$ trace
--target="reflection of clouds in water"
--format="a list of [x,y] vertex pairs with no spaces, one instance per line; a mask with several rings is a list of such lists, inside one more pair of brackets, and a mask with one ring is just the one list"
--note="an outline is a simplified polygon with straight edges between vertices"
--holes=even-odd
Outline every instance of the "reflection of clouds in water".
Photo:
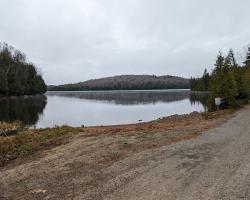
[[12,122],[18,120],[22,122],[23,124],[28,126],[35,125],[39,119],[40,115],[42,115],[44,109],[45,109],[47,102],[47,97],[43,95],[38,95],[40,96],[17,97],[5,98],[0,99],[0,121]]
[[104,125],[113,125],[120,124],[137,123],[140,119],[144,121],[148,121],[171,115],[178,114],[184,114],[189,113],[195,111],[203,111],[204,109],[201,105],[197,105],[191,106],[189,99],[179,100],[181,101],[164,102],[160,102],[153,104],[148,104],[126,105],[117,104],[105,103],[105,101],[87,100],[84,99],[53,96],[48,96],[48,103],[44,112],[44,117],[39,120],[37,124],[38,128],[48,127],[52,127],[56,124],[57,125],[62,125],[79,126],[83,125],[87,126]]
[[153,104],[159,102],[169,102],[178,101],[189,98],[190,92],[189,90],[157,90],[153,91],[108,91],[102,92],[104,91],[88,92],[48,92],[47,95],[50,96],[56,96],[60,97],[74,98],[90,100],[104,101],[110,103],[121,105],[128,105],[149,104]]
[[[0,99],[0,121],[6,121],[11,122],[17,120],[21,121],[27,126],[35,125],[38,127],[53,127],[55,124],[60,125],[67,124],[71,126],[79,126],[83,124],[87,126],[94,125],[105,125],[131,123],[136,123],[140,118],[144,121],[149,121],[157,118],[174,114],[181,114],[204,110],[203,104],[206,100],[207,97],[202,94],[193,93],[188,90],[157,90],[153,91],[118,91],[96,92],[49,92],[44,96],[9,98]],[[202,102],[200,104],[196,102]]]

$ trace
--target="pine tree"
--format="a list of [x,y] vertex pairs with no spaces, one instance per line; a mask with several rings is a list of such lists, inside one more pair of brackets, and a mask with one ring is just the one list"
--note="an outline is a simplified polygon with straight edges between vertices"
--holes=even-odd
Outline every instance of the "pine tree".
[[207,69],[205,69],[202,79],[203,83],[204,91],[208,91],[209,87],[209,82],[210,76],[208,72],[207,73]]
[[223,79],[223,72],[224,60],[225,60],[221,53],[221,51],[218,56],[216,61],[215,68],[212,73],[211,76],[211,78],[209,82],[209,90],[212,92],[213,96],[219,96],[222,89],[220,84]]
[[246,58],[246,61],[243,63],[245,64],[244,69],[243,84],[243,87],[248,98],[250,97],[250,48],[249,46]]
[[209,101],[210,110],[213,110],[215,107],[214,98],[216,97],[220,97],[224,99],[224,105],[225,107],[229,107],[236,106],[237,102],[236,103],[236,99],[238,95],[237,84],[235,80],[234,75],[231,69],[231,64],[228,59],[229,58],[224,58],[220,52],[217,58],[216,65],[215,63],[215,68],[212,73],[210,79],[209,84],[210,96],[208,101]]
[[243,73],[244,75],[243,67],[237,64],[234,54],[233,50],[231,48],[225,60],[225,64],[229,67],[230,70],[233,75],[236,82],[238,95],[237,97],[238,99],[242,98],[246,98],[246,93],[244,89],[243,82]]
[[250,47],[248,47],[248,53],[247,51],[246,61],[244,63],[245,65],[249,65],[250,63]]

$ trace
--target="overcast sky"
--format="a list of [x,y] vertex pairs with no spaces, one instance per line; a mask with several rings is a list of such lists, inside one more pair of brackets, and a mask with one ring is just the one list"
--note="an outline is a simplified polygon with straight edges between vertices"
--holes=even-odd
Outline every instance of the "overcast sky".
[[217,54],[220,50],[226,53],[230,47],[236,51],[236,55],[239,59],[244,49],[250,42],[250,0],[0,0],[0,40],[12,45],[25,53],[30,61],[36,64],[41,70],[47,84],[56,84],[83,81],[89,79],[122,74],[138,74],[175,75],[187,77],[201,75],[205,67],[211,70]]

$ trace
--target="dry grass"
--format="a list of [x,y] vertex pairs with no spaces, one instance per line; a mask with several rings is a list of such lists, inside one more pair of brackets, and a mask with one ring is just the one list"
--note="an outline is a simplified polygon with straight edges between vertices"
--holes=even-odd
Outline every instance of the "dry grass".
[[8,137],[0,137],[0,166],[2,166],[7,162],[16,158],[20,156],[30,154],[38,150],[47,148],[55,146],[64,143],[69,136],[74,133],[78,132],[77,129],[65,126],[63,127],[56,128],[35,130],[29,129],[24,129],[15,135]]
[[0,130],[11,130],[22,129],[23,127],[22,123],[20,121],[16,121],[12,123],[2,122],[0,120]]

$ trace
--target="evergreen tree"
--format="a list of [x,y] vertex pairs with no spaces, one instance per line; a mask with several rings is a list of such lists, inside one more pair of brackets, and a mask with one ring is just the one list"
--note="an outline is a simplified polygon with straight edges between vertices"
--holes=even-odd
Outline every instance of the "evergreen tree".
[[243,76],[244,72],[243,67],[242,67],[239,65],[237,63],[232,49],[231,48],[225,60],[225,64],[229,67],[229,69],[233,75],[236,82],[237,86],[238,97],[236,98],[246,98],[247,96],[243,86]]
[[209,87],[209,82],[210,76],[208,72],[207,73],[207,69],[205,69],[204,73],[202,78],[203,82],[204,91],[208,91]]
[[207,73],[207,69],[205,69],[205,70],[202,77],[200,78],[192,78],[191,76],[190,83],[190,89],[193,91],[208,91],[209,87],[209,82],[210,76],[208,72]]
[[250,97],[250,46],[248,49],[246,60],[244,63],[245,64],[244,68],[243,83],[243,87],[248,98]]
[[211,111],[214,107],[214,99],[215,97],[219,97],[223,98],[225,107],[229,107],[236,106],[237,104],[236,97],[237,99],[238,93],[237,84],[235,80],[234,75],[231,69],[231,65],[228,61],[228,60],[223,57],[221,53],[219,53],[215,66],[215,68],[212,73],[211,78],[209,82],[209,89],[211,92],[209,100],[210,109]]
[[[208,100],[209,110],[215,110],[215,98],[219,97],[223,98],[223,107],[233,107],[238,106],[243,103],[250,98],[250,48],[249,46],[246,58],[245,65],[243,66],[238,65],[235,58],[233,50],[231,48],[225,59],[220,52],[217,58],[213,72],[209,75],[206,70],[201,78],[191,78],[190,83],[191,90],[198,90],[202,91],[207,90],[210,92],[209,98]],[[209,82],[208,90],[206,87],[208,81]]]

